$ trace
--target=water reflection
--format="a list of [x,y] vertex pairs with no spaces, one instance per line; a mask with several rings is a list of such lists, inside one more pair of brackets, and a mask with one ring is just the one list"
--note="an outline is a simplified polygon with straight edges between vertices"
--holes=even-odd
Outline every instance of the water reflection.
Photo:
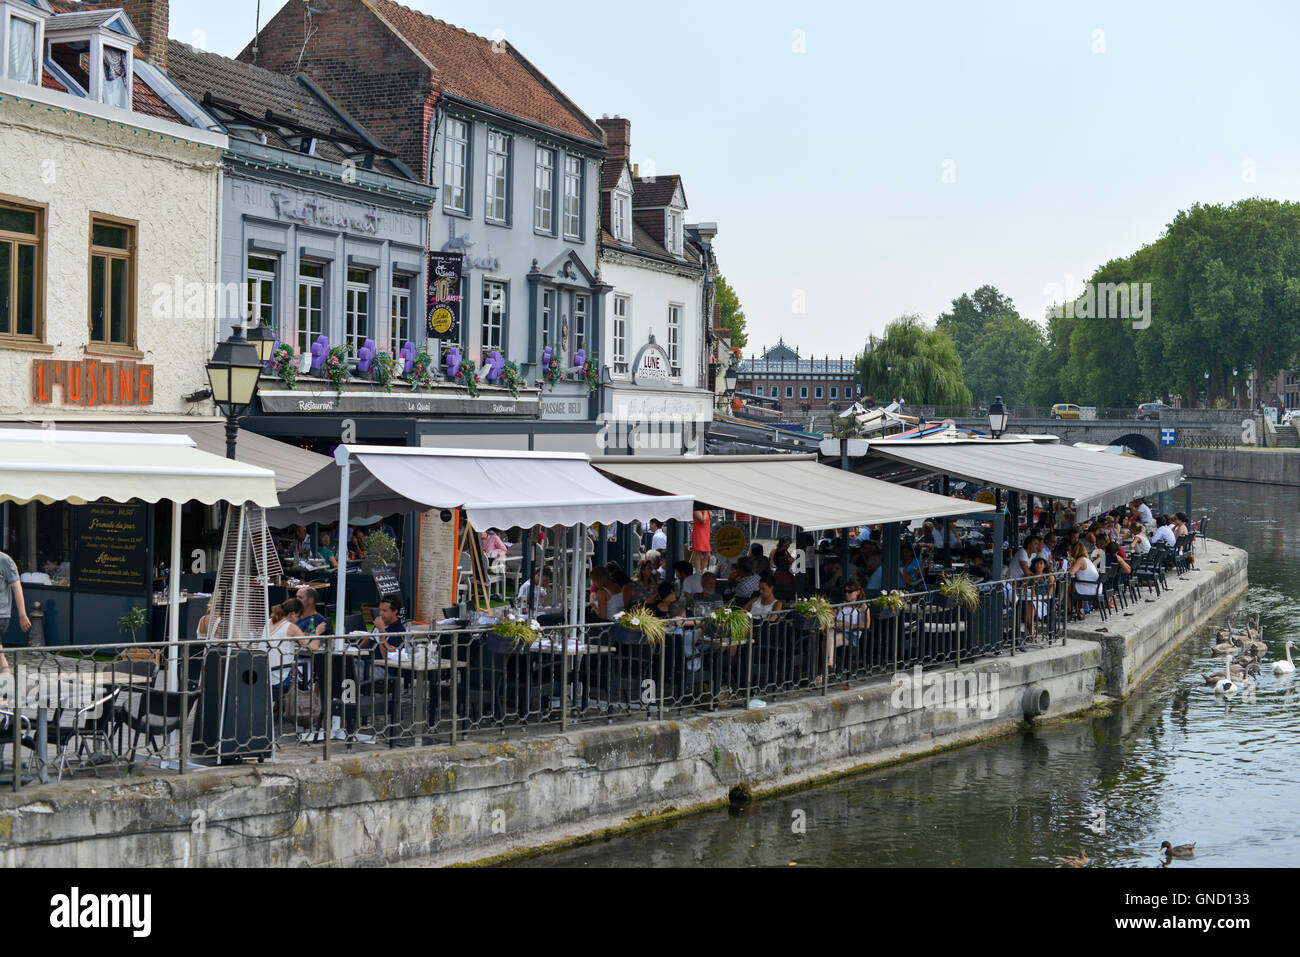
[[1211,536],[1249,550],[1251,586],[1239,610],[1260,616],[1270,651],[1253,697],[1218,699],[1200,676],[1222,666],[1212,651],[1217,622],[1183,645],[1139,692],[1109,716],[1028,732],[753,805],[741,812],[714,811],[636,834],[520,862],[522,866],[992,866],[1059,866],[1062,857],[1086,852],[1092,866],[1167,866],[1159,845],[1198,842],[1194,859],[1172,861],[1169,866],[1293,866],[1295,837],[1300,827],[1300,681],[1273,676],[1269,662],[1285,655],[1285,640],[1299,637],[1300,588],[1294,581],[1300,542],[1293,516],[1300,514],[1300,490],[1199,481],[1193,493],[1197,513],[1211,515]]

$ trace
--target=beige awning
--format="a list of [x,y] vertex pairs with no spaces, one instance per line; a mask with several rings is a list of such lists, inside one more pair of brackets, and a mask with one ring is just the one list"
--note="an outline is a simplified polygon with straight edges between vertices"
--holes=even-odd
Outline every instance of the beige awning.
[[274,507],[278,502],[272,471],[200,451],[192,440],[183,436],[96,432],[49,429],[36,433],[27,429],[0,429],[0,501],[85,504],[102,498],[121,503],[136,499],[152,503],[165,499],[177,502],[195,500],[208,505],[224,501]]
[[670,494],[693,495],[698,503],[786,523],[811,531],[993,511],[993,506],[929,493],[867,477],[819,463],[816,455],[725,455],[668,457],[606,456],[591,460],[599,470],[626,483]]
[[[0,429],[45,429],[52,422],[57,429],[83,430],[147,435],[156,434],[189,436],[200,451],[224,458],[226,446],[225,420],[221,418],[190,416],[138,416],[121,418],[73,417],[52,420],[32,418],[17,420],[0,419]],[[237,435],[236,460],[275,472],[276,489],[281,492],[296,485],[332,461],[330,457],[299,448],[294,445],[241,429]]]

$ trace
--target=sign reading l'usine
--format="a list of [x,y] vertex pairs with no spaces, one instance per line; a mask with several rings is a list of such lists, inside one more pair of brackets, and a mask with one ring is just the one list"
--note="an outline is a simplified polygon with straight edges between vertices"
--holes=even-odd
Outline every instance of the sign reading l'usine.
[[31,399],[36,404],[50,404],[54,399],[56,386],[62,388],[63,403],[89,406],[110,405],[149,405],[153,404],[154,369],[152,364],[145,364],[130,360],[113,362],[92,358],[77,360],[37,359],[32,362]]

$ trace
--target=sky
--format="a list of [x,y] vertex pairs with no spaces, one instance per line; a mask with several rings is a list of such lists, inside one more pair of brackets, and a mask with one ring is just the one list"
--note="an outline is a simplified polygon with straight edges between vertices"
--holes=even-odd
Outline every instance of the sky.
[[[617,114],[631,119],[632,161],[683,177],[690,222],[716,222],[718,263],[745,308],[751,352],[784,339],[805,354],[852,355],[899,314],[917,312],[929,323],[963,293],[994,284],[1029,318],[1041,321],[1057,289],[1084,281],[1099,266],[1155,240],[1181,208],[1259,196],[1289,201],[1300,197],[1300,125],[1293,120],[1300,65],[1293,48],[1300,8],[1295,2],[948,2],[868,3],[660,1],[653,5],[570,2],[558,8],[528,0],[408,0],[408,5],[488,38],[506,38],[592,118]],[[171,0],[171,37],[226,55],[235,56],[254,34],[257,0]],[[262,0],[263,24],[283,5],[279,0]]]

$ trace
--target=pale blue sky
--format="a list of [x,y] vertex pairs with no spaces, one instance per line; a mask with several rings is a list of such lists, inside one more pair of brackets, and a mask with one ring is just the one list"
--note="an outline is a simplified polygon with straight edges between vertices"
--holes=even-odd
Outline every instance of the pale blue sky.
[[[1155,239],[1178,210],[1197,202],[1228,202],[1255,195],[1287,200],[1300,196],[1300,128],[1294,119],[1300,60],[1294,51],[1300,7],[1290,2],[1087,2],[746,3],[663,0],[654,4],[538,4],[530,0],[410,0],[409,5],[486,37],[499,31],[593,118],[615,113],[631,118],[633,160],[684,176],[690,221],[717,221],[721,268],[741,295],[754,351],[782,335],[805,353],[851,354],[901,312],[916,311],[931,321],[955,296],[990,282],[1012,297],[1022,313],[1042,320],[1048,284],[1084,279],[1095,267]],[[171,36],[233,57],[253,35],[255,0],[171,0]],[[807,314],[794,312],[797,290],[806,293]],[[263,0],[263,23],[282,5]],[[801,30],[805,52],[794,51]]]

